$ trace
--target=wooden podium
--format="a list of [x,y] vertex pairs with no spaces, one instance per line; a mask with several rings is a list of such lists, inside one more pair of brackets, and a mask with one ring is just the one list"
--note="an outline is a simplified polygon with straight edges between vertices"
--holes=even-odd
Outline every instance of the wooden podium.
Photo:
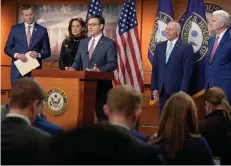
[[[41,86],[47,94],[45,102],[44,114],[47,116],[48,121],[49,121],[60,126],[65,130],[67,130],[83,125],[90,124],[94,124],[94,116],[97,82],[99,80],[111,80],[114,78],[114,74],[111,72],[90,72],[72,71],[50,70],[43,70],[33,70],[32,75],[35,79]],[[62,108],[58,108],[62,106]]]

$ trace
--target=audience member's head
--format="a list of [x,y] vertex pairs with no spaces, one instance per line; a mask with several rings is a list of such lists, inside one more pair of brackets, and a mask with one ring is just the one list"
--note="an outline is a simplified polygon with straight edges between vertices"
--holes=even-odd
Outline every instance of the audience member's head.
[[168,99],[163,109],[163,113],[161,117],[159,128],[158,135],[156,139],[150,141],[150,143],[156,143],[164,141],[166,141],[166,156],[173,159],[178,151],[183,149],[184,143],[187,139],[191,137],[191,138],[198,137],[198,129],[197,114],[197,110],[194,102],[190,96],[189,96],[185,93],[175,93]]
[[139,142],[126,132],[120,130],[116,127],[107,123],[103,122],[87,126],[82,126],[81,128],[75,129],[66,133],[55,138],[50,145],[49,156],[51,163],[48,164],[56,164],[60,165],[64,164],[68,165],[85,164],[121,164],[148,164],[159,165],[163,163],[163,160],[158,150],[155,148],[147,144],[143,144]]
[[37,82],[36,82],[31,78],[21,78],[14,83],[12,87],[9,101],[10,113],[14,113],[21,114],[27,117],[32,121],[30,122],[34,122],[35,118],[37,114],[42,112],[43,110],[43,103],[45,98],[45,94],[43,90],[39,85]]
[[224,116],[229,118],[230,120],[231,118],[231,107],[228,101],[227,97],[225,93],[222,89],[217,87],[213,87],[206,90],[204,95],[205,109],[207,114],[214,111],[219,110],[223,110]]
[[107,104],[104,107],[104,111],[105,113],[108,117],[110,122],[113,123],[121,123],[125,125],[130,128],[137,122],[138,117],[142,110],[141,111],[142,101],[142,97],[140,93],[134,88],[130,86],[126,85],[121,85],[123,86],[117,86],[110,90],[108,94]]

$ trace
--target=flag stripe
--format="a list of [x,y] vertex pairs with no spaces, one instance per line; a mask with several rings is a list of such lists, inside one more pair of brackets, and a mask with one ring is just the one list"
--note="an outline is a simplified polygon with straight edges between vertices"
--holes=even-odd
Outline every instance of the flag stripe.
[[143,74],[143,67],[141,58],[138,57],[141,57],[140,49],[138,44],[140,43],[138,42],[139,40],[137,28],[133,28],[135,29],[131,30],[131,35],[133,43],[134,50],[137,54],[137,56],[135,56],[137,64],[136,66],[137,68],[135,69],[138,69],[137,74],[137,78],[140,85],[142,88],[143,80],[144,80],[143,76],[142,72]]
[[128,53],[130,53],[130,49],[128,52],[129,47],[127,47],[126,46],[128,44],[126,40],[124,39],[127,38],[127,33],[124,33],[124,34],[120,36],[122,43],[124,43],[123,46],[125,46],[124,48],[123,48],[125,51],[125,55],[124,53],[125,59],[126,70],[128,72],[124,74],[128,74],[128,77],[124,77],[127,78],[126,80],[130,79],[129,80],[130,83],[133,87],[134,85],[134,81],[132,77],[132,75],[131,75],[133,70],[131,68],[130,63],[132,63],[131,57],[127,55],[131,55]]
[[118,25],[116,30],[116,34],[115,41],[117,43],[118,61],[118,69],[114,72],[115,77],[114,82],[115,85],[123,84],[128,84],[134,86],[138,91],[142,91],[143,89],[143,69],[141,57],[140,46],[140,42],[138,34],[136,13],[134,0],[125,0],[125,1]]
[[[133,76],[134,81],[135,80],[134,82],[136,83],[135,86],[139,86],[140,90],[141,88],[141,86],[139,82],[140,74],[140,72],[136,56],[134,47],[134,43],[137,41],[133,41],[132,38],[132,37],[134,33],[131,32],[134,30],[130,30],[128,34],[128,42],[130,47],[132,62],[133,62],[133,66],[134,70],[133,71],[135,72]],[[137,51],[137,55],[139,52],[140,51]],[[135,75],[137,76],[134,76]]]
[[117,37],[116,40],[115,40],[117,44],[118,61],[118,65],[119,67],[117,69],[118,75],[118,79],[121,81],[116,81],[122,83],[126,83],[125,76],[125,68],[124,61],[122,55],[123,54],[124,54],[120,48],[121,46],[121,42],[119,37],[117,42]]
[[[128,69],[127,66],[126,62],[128,61],[126,54],[126,44],[125,40],[122,40],[125,38],[122,38],[123,35],[120,36],[119,34],[118,39],[118,43],[120,47],[121,53],[121,59],[122,59],[121,63],[122,63],[124,68],[124,72],[122,73],[123,75],[125,84],[130,84],[131,80],[130,82],[129,74],[127,70]],[[125,67],[126,65],[126,69]]]

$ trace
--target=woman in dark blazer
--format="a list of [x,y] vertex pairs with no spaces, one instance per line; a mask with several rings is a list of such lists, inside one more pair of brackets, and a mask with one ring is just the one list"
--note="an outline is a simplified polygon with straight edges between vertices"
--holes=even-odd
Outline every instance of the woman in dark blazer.
[[197,111],[195,104],[192,98],[185,93],[175,93],[168,99],[163,109],[163,113],[162,113],[158,132],[157,137],[150,137],[150,144],[158,144],[165,158],[167,166],[168,165],[212,165],[214,164],[213,159],[212,153],[205,139],[198,134],[198,130]]
[[71,67],[77,53],[80,40],[85,38],[87,37],[86,26],[85,21],[81,18],[72,18],[69,23],[68,30],[69,34],[65,40],[63,41],[60,54],[59,64],[60,70],[66,70],[70,68],[68,67]]
[[221,154],[224,147],[224,143],[226,142],[228,132],[230,132],[230,125],[231,113],[231,109],[230,104],[229,104],[225,93],[221,88],[213,87],[214,88],[207,89],[205,92],[204,96],[205,108],[207,115],[206,115],[205,119],[199,122],[199,130],[202,136],[204,136],[212,150],[214,156],[219,157],[220,157]]

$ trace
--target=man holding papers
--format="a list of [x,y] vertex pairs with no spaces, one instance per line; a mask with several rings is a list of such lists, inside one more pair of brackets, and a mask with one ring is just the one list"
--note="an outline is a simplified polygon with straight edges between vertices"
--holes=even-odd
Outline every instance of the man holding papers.
[[22,6],[21,12],[24,22],[16,25],[12,27],[7,40],[5,47],[5,53],[12,58],[11,73],[11,83],[14,83],[18,79],[23,76],[31,76],[30,70],[37,68],[42,68],[42,59],[49,57],[51,53],[49,40],[47,30],[46,28],[34,22],[34,9],[30,6]]

